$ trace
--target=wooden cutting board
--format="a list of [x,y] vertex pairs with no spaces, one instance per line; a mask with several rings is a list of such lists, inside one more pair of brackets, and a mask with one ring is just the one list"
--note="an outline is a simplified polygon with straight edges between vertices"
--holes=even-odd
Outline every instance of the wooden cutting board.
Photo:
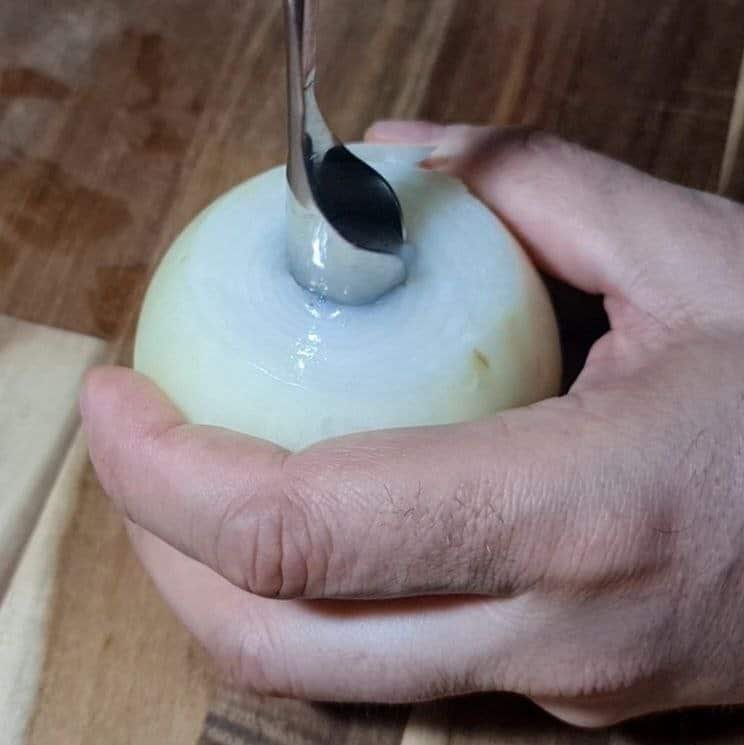
[[[218,194],[284,158],[281,3],[264,0],[158,3],[148,0],[9,0],[0,3],[0,312],[106,338],[113,358],[126,362],[136,310],[155,261],[181,227]],[[45,447],[16,449],[31,462],[29,474],[46,474],[28,487],[33,505],[27,527],[48,492],[51,496],[29,542],[16,538],[24,552],[0,608],[0,681],[0,722],[0,743],[14,742],[8,724],[25,697],[35,696],[26,741],[32,745],[192,744],[201,736],[201,745],[321,745],[414,745],[498,745],[516,742],[524,745],[701,743],[727,745],[744,742],[744,715],[731,711],[670,716],[603,732],[583,733],[564,727],[517,697],[485,696],[417,710],[403,736],[408,710],[361,707],[321,707],[218,691],[204,720],[212,684],[206,661],[157,596],[129,550],[120,519],[112,513],[85,459],[84,443],[76,439],[74,394],[58,425],[50,414],[45,432],[75,446],[48,446],[57,460],[36,460]],[[356,139],[375,118],[393,116],[540,126],[666,178],[744,198],[744,89],[740,72],[744,42],[744,3],[717,0],[325,0],[319,67],[324,110],[343,139]],[[565,340],[567,356],[580,361],[600,315],[579,302],[568,307]],[[41,633],[23,685],[9,674],[27,648],[6,630],[12,626]],[[0,470],[4,469],[8,444],[0,439]]]
[[113,514],[92,473],[78,415],[78,390],[84,370],[108,357],[109,346],[97,339],[0,316],[0,574],[4,579],[0,600],[0,745],[17,745],[22,742],[71,745],[92,742],[194,743],[199,738],[211,688],[208,667],[195,646],[162,603],[130,552],[119,517]]

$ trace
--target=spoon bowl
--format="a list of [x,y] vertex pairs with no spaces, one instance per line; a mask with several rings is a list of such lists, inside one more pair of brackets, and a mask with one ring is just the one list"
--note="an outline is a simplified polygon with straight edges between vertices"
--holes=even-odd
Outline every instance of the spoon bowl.
[[290,271],[299,284],[336,302],[355,305],[373,302],[405,280],[407,267],[401,256],[406,238],[401,205],[393,189],[385,178],[369,165],[349,151],[331,131],[319,109],[315,94],[315,32],[319,0],[285,0],[287,46],[289,149],[287,173],[289,189],[288,229],[287,238]]

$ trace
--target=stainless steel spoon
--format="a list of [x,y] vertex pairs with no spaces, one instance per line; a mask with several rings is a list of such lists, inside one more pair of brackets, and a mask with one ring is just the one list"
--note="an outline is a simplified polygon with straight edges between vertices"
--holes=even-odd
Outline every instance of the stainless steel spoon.
[[353,154],[334,136],[319,110],[315,94],[315,32],[319,0],[285,0],[287,47],[289,146],[287,176],[289,185],[287,238],[290,270],[299,284],[337,302],[354,305],[373,302],[406,279],[406,267],[401,254],[406,239],[400,203],[392,187],[379,173]]

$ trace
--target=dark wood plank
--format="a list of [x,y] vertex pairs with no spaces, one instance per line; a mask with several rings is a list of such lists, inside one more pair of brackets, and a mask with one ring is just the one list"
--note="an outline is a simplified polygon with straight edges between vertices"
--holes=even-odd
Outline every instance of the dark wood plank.
[[741,4],[715,0],[666,0],[650,3],[637,0],[524,0],[515,3],[471,2],[457,4],[432,77],[432,83],[419,113],[432,119],[526,124],[554,131],[663,177],[701,188],[716,190],[744,39],[744,9]]
[[0,274],[0,306],[1,312],[113,339],[142,288],[157,251],[160,226],[173,200],[180,173],[188,161],[208,99],[218,109],[214,86],[225,54],[225,39],[234,39],[231,26],[253,24],[266,13],[255,3],[238,7],[229,0],[216,0],[207,6],[196,0],[172,4],[74,0],[37,0],[27,3],[0,4],[0,238],[3,258]]
[[681,745],[720,745],[742,741],[744,737],[744,711],[731,708],[718,710],[700,710],[655,716],[603,730],[579,731],[550,717],[524,698],[508,695],[488,695],[453,701],[448,704],[448,719],[454,726],[447,745],[506,745],[510,743],[539,743],[546,745]]
[[221,690],[216,703],[207,718],[199,745],[231,745],[236,742],[260,745],[308,745],[312,743],[333,743],[337,745],[360,745],[371,742],[381,745],[396,745],[400,742],[402,729],[408,716],[408,707],[388,708],[384,707],[313,704],[246,695],[227,690]]

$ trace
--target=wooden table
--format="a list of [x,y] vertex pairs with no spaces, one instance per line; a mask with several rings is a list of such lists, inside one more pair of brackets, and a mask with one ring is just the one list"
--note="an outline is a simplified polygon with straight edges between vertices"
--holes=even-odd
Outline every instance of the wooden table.
[[[149,275],[166,246],[195,212],[234,184],[284,159],[283,32],[280,0],[8,0],[0,4],[0,313],[105,339],[108,359],[128,361],[134,320]],[[744,39],[744,3],[733,0],[323,0],[320,99],[342,138],[355,139],[377,117],[427,117],[439,120],[530,124],[550,129],[672,180],[737,197],[744,196],[741,143],[744,101],[737,98]],[[406,708],[320,706],[259,699],[219,688],[201,651],[170,616],[130,553],[119,519],[112,514],[84,458],[80,438],[71,437],[67,446],[77,458],[63,481],[75,492],[74,511],[62,537],[40,689],[28,735],[31,743],[184,743],[343,743],[600,743],[744,742],[744,713],[721,711],[670,715],[604,732],[581,733],[557,723],[520,698],[488,695],[419,709],[410,727]],[[596,322],[596,304],[572,316],[576,348]]]

